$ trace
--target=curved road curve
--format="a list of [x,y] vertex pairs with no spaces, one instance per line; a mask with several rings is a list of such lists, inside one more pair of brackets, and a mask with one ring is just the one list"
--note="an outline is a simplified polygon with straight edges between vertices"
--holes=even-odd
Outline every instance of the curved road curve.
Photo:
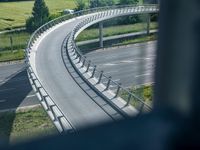
[[62,43],[68,33],[70,33],[74,27],[76,25],[91,15],[91,14],[68,20],[61,24],[57,25],[57,27],[53,27],[53,29],[47,30],[45,34],[41,36],[39,40],[37,40],[31,53],[35,56],[32,59],[33,63],[32,65],[33,69],[40,81],[45,90],[49,93],[50,97],[55,100],[57,106],[61,109],[63,114],[67,117],[76,129],[80,129],[82,128],[116,120],[124,118],[123,116],[101,98],[97,95],[93,96],[98,99],[98,103],[92,98],[88,96],[88,94],[84,91],[82,89],[74,80],[71,75],[66,69],[62,59],[61,52]]
[[71,122],[76,128],[80,128],[91,125],[98,124],[105,121],[113,121],[108,114],[90,98],[88,96],[79,86],[74,80],[66,69],[62,59],[61,52],[61,47],[63,40],[66,36],[71,30],[81,19],[77,19],[72,22],[64,25],[55,30],[50,33],[43,39],[39,45],[37,50],[36,61],[36,68],[38,76],[45,89],[47,90],[51,97],[55,100],[57,104],[63,112]]

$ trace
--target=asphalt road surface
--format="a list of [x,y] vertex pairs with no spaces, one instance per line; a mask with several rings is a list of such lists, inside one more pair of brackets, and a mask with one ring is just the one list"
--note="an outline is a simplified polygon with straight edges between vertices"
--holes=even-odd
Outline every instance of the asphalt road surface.
[[[92,94],[92,90],[86,86],[84,90],[80,87],[80,85],[75,82],[71,75],[67,70],[62,59],[61,52],[61,46],[63,41],[66,36],[76,24],[83,19],[79,18],[54,30],[42,39],[38,47],[36,55],[36,68],[38,76],[42,84],[51,97],[62,112],[70,121],[76,129],[78,129],[103,123],[113,121],[111,115],[120,116],[116,118],[122,117],[114,108],[107,103],[101,98],[93,93],[93,97],[89,97],[85,90],[90,91]],[[104,109],[106,106],[106,110]]]
[[[139,85],[153,82],[154,62],[155,56],[156,42],[147,42],[149,43],[144,43],[125,46],[118,48],[117,47],[113,48],[108,48],[104,50],[97,50],[86,54],[89,59],[98,66],[99,69],[104,71],[107,76],[112,76],[114,81],[120,82],[123,86],[128,87],[135,85]],[[2,110],[20,107],[34,105],[39,103],[36,96],[35,96],[29,83],[25,69],[25,63],[20,63],[18,64],[9,64],[0,66],[0,110]]]
[[17,64],[13,64],[1,65],[0,68],[0,110],[13,109],[20,107],[28,106],[38,104],[39,102],[33,92],[29,82],[25,68],[25,64],[23,63],[19,63]]
[[[92,64],[96,64],[98,69],[104,71],[104,72],[108,77],[111,76],[114,81],[121,83],[124,87],[128,87],[153,83],[154,68],[154,64],[156,47],[156,41],[151,41],[153,42],[141,43],[126,46],[102,49],[87,53],[86,57],[94,63]],[[112,88],[115,89],[114,85],[110,85],[114,87]],[[107,80],[104,81],[107,82]]]

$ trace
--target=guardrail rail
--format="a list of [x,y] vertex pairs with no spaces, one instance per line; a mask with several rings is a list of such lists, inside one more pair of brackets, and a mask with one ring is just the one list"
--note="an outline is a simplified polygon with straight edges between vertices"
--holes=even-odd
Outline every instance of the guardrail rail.
[[114,81],[109,77],[105,76],[101,71],[97,70],[96,66],[91,63],[91,61],[87,60],[85,56],[83,56],[77,46],[76,47],[75,39],[80,32],[92,24],[96,23],[100,20],[103,20],[122,15],[145,13],[158,12],[158,5],[132,5],[130,6],[122,6],[102,7],[85,10],[76,12],[72,14],[65,15],[55,19],[45,24],[36,30],[32,35],[28,43],[25,51],[26,57],[27,71],[28,75],[31,85],[42,105],[47,112],[57,128],[61,133],[65,131],[70,132],[75,132],[76,130],[70,122],[62,112],[48,93],[43,86],[38,78],[36,73],[33,68],[30,61],[30,55],[32,48],[35,43],[44,32],[61,23],[72,18],[79,16],[90,14],[95,14],[83,21],[74,28],[69,36],[68,45],[69,50],[74,57],[78,60],[78,62],[82,64],[82,67],[87,67],[86,71],[88,72],[90,67],[93,67],[93,70],[91,74],[91,78],[95,77],[95,74],[99,73],[98,83],[100,84],[102,76],[108,80],[105,90],[108,90],[111,82],[115,84],[118,88],[115,97],[118,97],[119,92],[123,90],[128,93],[127,104],[128,105],[131,98],[133,98],[140,103],[140,110],[147,109],[151,109],[151,107],[146,104],[139,98],[135,95],[124,88],[118,83]]

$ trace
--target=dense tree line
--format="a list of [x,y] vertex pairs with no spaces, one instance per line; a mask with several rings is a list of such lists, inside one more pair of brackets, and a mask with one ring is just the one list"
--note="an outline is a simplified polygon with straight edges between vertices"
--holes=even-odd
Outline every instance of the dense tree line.
[[136,4],[140,1],[138,0],[119,0],[119,1],[117,4],[115,0],[89,0],[88,6],[87,4],[86,6],[85,0],[75,0],[76,6],[76,10],[82,10],[88,8],[102,7],[116,5],[127,5]]

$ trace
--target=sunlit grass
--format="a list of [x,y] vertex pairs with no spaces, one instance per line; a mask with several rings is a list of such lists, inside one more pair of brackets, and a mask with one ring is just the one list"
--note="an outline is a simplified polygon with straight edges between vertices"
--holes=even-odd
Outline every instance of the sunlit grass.
[[4,51],[0,51],[0,62],[12,61],[16,60],[20,60],[24,59],[24,52],[21,48],[21,50],[16,50],[12,51],[10,50]]
[[[25,25],[25,21],[31,14],[34,1],[22,1],[18,2],[0,2],[0,30],[9,29],[19,27],[21,27]],[[74,0],[45,0],[46,3],[49,8],[51,14],[53,14],[61,11],[68,8],[72,9],[76,7],[75,6]]]
[[10,33],[0,34],[0,51],[5,50],[11,50],[11,42],[10,38],[12,38],[12,41],[13,49],[24,49],[27,42],[30,37],[30,33],[26,32],[22,31],[24,32],[20,31],[22,32],[14,32]]
[[[105,27],[103,30],[103,34],[105,38],[106,37],[110,36],[123,34],[137,32],[146,30],[145,29],[145,25],[147,24],[143,23],[135,23],[137,24],[125,25],[121,25],[109,27]],[[94,39],[99,37],[99,29],[87,29],[85,30],[79,34],[76,40],[77,41],[81,41]],[[156,29],[158,28],[158,24],[156,22],[152,22],[150,26],[150,29]]]
[[38,107],[36,108],[30,108],[26,110],[21,110],[17,112],[10,112],[0,113],[0,135],[1,139],[4,138],[9,138],[12,144],[13,143],[21,141],[28,140],[39,137],[51,135],[57,133],[57,131],[55,127],[51,121],[47,114],[42,107]]

